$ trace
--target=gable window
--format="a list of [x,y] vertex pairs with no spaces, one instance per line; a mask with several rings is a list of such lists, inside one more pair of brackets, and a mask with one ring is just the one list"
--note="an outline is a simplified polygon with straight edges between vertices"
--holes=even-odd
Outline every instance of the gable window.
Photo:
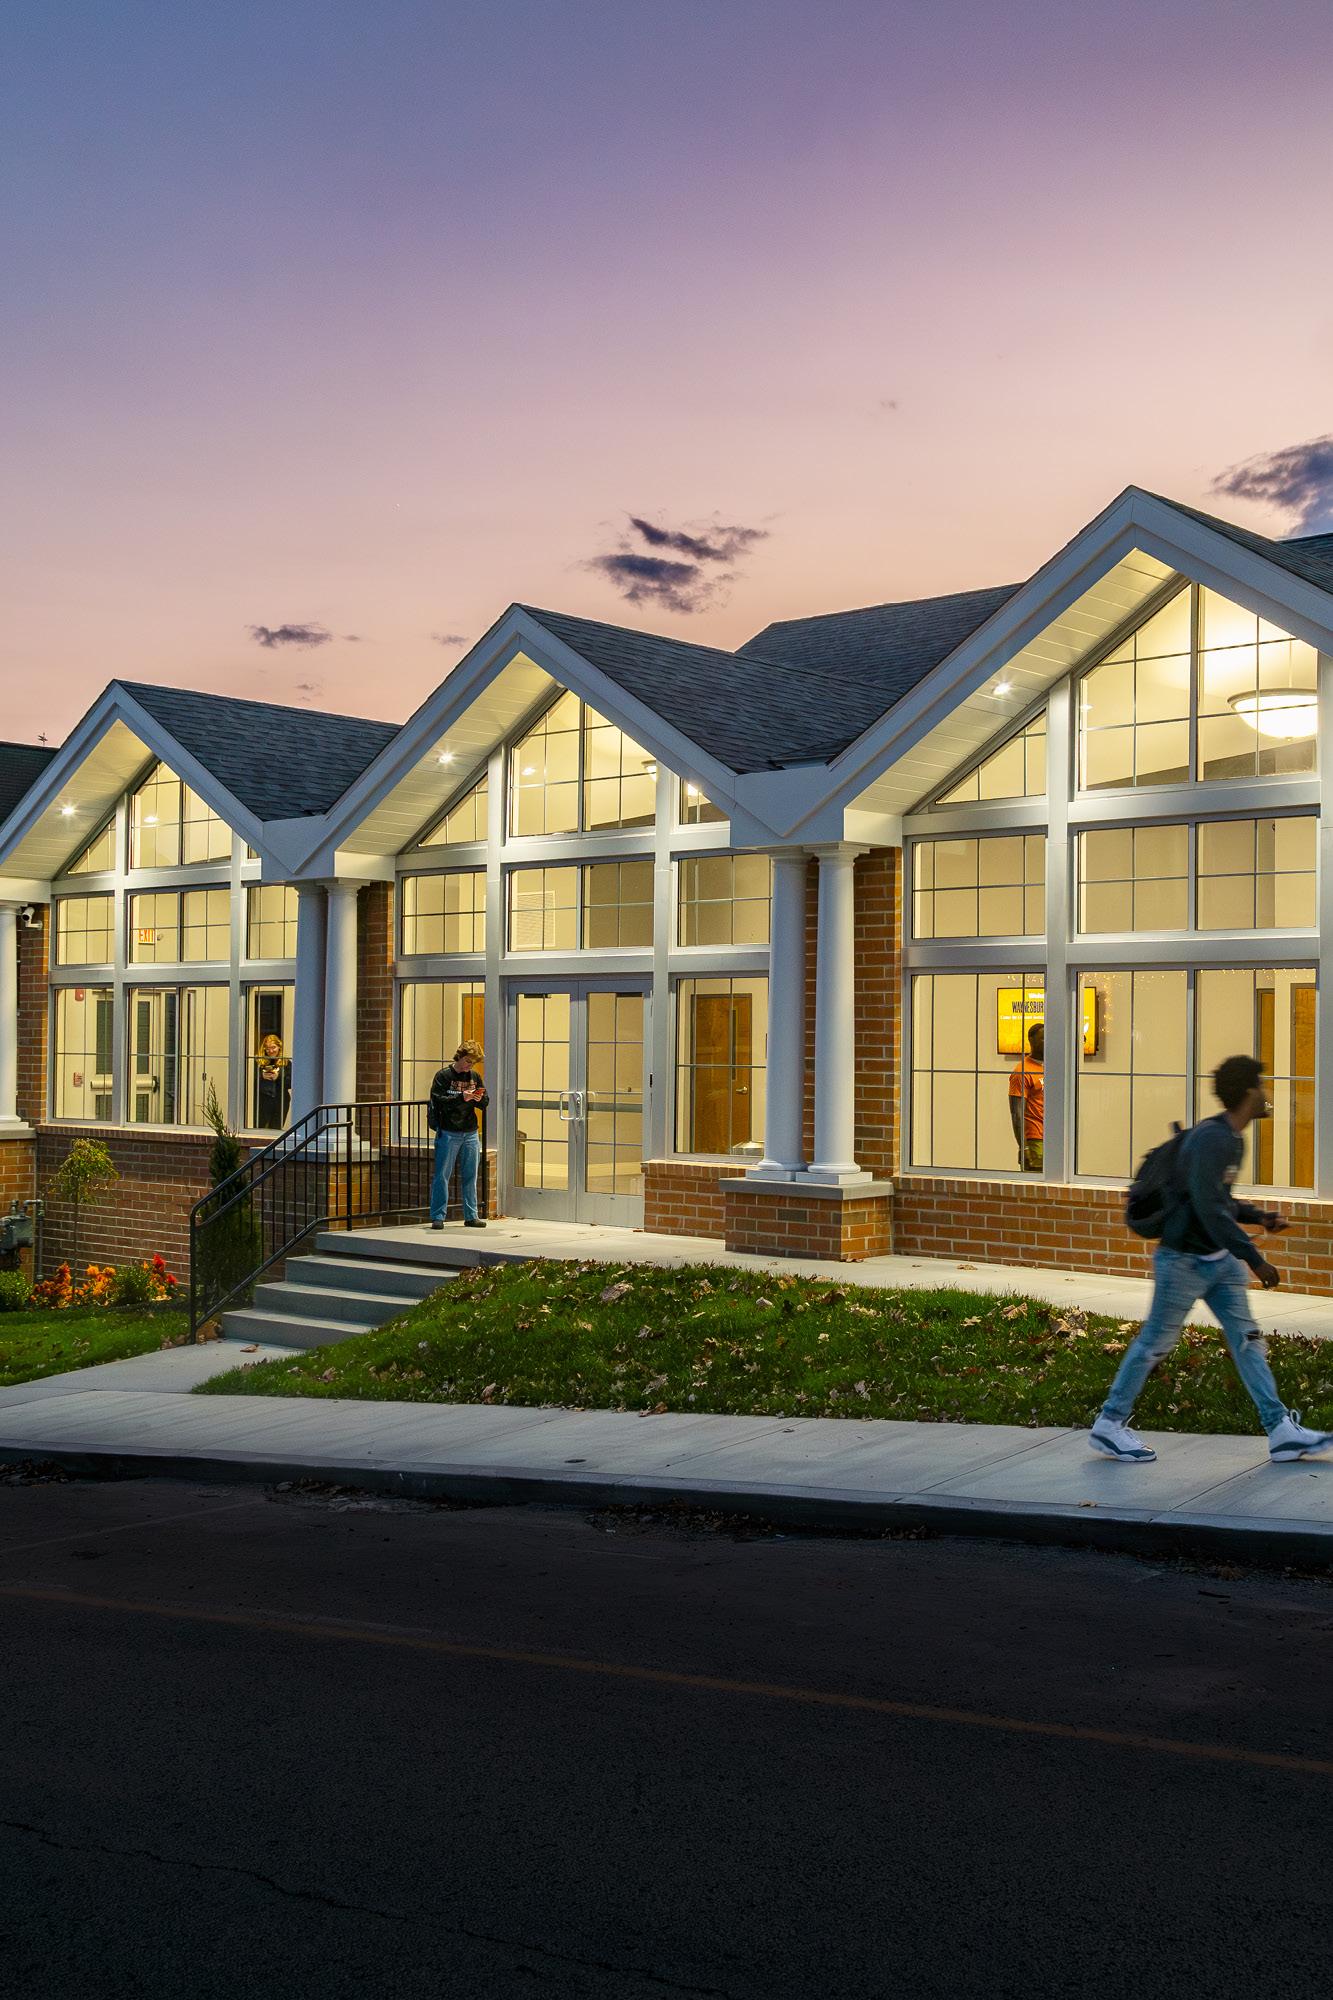
[[419,843],[422,848],[483,842],[487,837],[488,813],[488,780],[484,776],[444,817]]
[[1079,775],[1084,790],[1228,780],[1306,772],[1315,768],[1317,656],[1314,649],[1207,588],[1186,585],[1078,682]]
[[65,872],[70,875],[105,872],[115,868],[115,819],[109,821],[76,857],[69,863]]
[[232,833],[210,808],[163,764],[156,765],[130,800],[130,868],[170,867],[231,859]]
[[655,821],[656,761],[614,725],[604,719],[571,692],[565,690],[511,750],[509,762],[509,826],[512,836],[530,836],[648,827]]
[[698,785],[685,780],[680,780],[678,807],[678,817],[680,825],[691,825],[725,823],[726,815],[723,810],[706,797]]
[[938,799],[940,805],[997,801],[1043,795],[1046,790],[1046,716],[1044,711],[1032,719],[1025,727],[985,758]]
[[481,869],[402,877],[401,887],[401,948],[403,956],[485,951],[486,877]]
[[913,850],[913,934],[917,939],[969,938],[1041,935],[1045,927],[1046,837],[1040,833],[922,841]]
[[55,903],[56,964],[61,965],[103,965],[111,963],[114,956],[114,898],[109,894],[60,897]]

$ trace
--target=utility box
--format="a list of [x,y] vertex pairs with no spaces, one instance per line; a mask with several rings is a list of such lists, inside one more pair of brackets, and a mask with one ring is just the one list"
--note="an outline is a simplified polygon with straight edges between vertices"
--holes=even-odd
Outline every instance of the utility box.
[[31,1248],[34,1242],[35,1231],[33,1218],[23,1212],[19,1204],[15,1201],[9,1213],[0,1218],[0,1254],[11,1254],[22,1248]]

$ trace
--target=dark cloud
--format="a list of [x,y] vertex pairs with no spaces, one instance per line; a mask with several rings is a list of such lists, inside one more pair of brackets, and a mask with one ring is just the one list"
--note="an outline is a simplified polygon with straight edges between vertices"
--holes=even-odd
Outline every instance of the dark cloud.
[[900,406],[897,398],[881,398],[879,402],[879,408],[886,413],[891,412],[896,412]]
[[341,634],[344,643],[364,643],[364,635],[353,633]]
[[[588,559],[583,566],[607,578],[627,602],[654,604],[687,616],[723,600],[736,576],[738,565],[769,532],[765,529],[717,523],[678,529],[639,516],[629,515],[629,532],[621,536],[618,549]],[[671,555],[653,554],[654,550],[669,550]]]
[[325,684],[321,681],[307,681],[296,682],[294,691],[299,698],[304,701],[313,701],[323,695]]
[[1328,434],[1270,453],[1260,453],[1224,471],[1213,480],[1211,491],[1233,497],[1254,500],[1275,507],[1287,516],[1287,527],[1310,533],[1333,530],[1333,434]]
[[466,644],[466,635],[459,633],[451,633],[433,632],[429,635],[433,642],[443,647],[451,647]]
[[307,649],[317,647],[330,642],[332,635],[322,624],[315,622],[285,623],[275,628],[253,623],[247,628],[257,644],[268,649],[288,647]]

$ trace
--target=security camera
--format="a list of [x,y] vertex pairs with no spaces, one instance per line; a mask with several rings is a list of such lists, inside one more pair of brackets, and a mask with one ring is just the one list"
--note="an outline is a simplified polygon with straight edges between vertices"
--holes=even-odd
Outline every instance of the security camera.
[[22,906],[19,913],[22,924],[28,928],[37,927],[38,923],[37,907],[33,904],[29,903]]

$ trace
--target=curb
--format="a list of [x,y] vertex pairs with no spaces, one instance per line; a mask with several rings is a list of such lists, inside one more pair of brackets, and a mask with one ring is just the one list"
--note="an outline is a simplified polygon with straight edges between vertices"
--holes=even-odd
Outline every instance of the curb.
[[1266,1566],[1287,1566],[1298,1561],[1333,1565],[1333,1528],[1297,1523],[1276,1527],[1201,1517],[1178,1517],[1077,1507],[1021,1505],[891,1494],[866,1496],[832,1489],[797,1489],[597,1474],[517,1470],[501,1473],[483,1468],[409,1469],[310,1459],[266,1460],[247,1454],[187,1455],[172,1451],[96,1452],[87,1448],[0,1445],[0,1464],[56,1463],[74,1475],[99,1479],[190,1479],[235,1485],[315,1480],[403,1499],[456,1501],[478,1506],[640,1507],[681,1505],[796,1530],[863,1533],[913,1532],[1155,1556],[1231,1557]]

